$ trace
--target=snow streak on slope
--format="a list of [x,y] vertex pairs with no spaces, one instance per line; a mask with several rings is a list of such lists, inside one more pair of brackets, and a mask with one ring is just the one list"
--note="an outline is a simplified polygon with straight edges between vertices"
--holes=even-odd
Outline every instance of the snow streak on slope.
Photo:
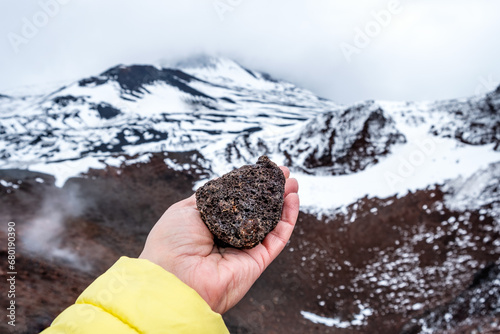
[[360,311],[358,314],[353,315],[354,320],[350,321],[343,321],[339,319],[335,318],[328,318],[320,316],[310,312],[305,311],[301,311],[301,315],[306,319],[312,321],[310,322],[322,324],[330,327],[343,328],[348,328],[352,326],[361,326],[366,324],[366,319],[373,314],[373,310],[361,304],[358,304]]

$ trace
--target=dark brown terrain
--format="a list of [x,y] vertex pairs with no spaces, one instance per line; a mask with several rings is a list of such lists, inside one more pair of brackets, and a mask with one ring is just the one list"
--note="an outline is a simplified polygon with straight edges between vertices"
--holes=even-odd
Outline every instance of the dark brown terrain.
[[[496,333],[499,325],[500,271],[499,263],[500,237],[494,219],[481,211],[454,212],[443,204],[443,191],[437,186],[398,198],[364,198],[351,205],[346,212],[336,212],[322,219],[302,212],[289,245],[261,277],[242,301],[223,317],[231,333],[419,333],[430,327],[434,333]],[[36,333],[48,326],[58,313],[71,304],[89,283],[110,266],[122,255],[136,257],[140,252],[148,232],[163,212],[173,203],[191,195],[194,182],[207,175],[201,166],[195,166],[183,172],[172,170],[163,163],[164,155],[156,154],[150,162],[102,170],[91,170],[85,177],[69,179],[63,188],[54,187],[54,178],[45,174],[13,170],[0,171],[0,178],[16,184],[17,188],[0,186],[2,228],[0,238],[6,240],[6,223],[12,220],[17,225],[17,276],[16,289],[17,315],[15,333]],[[340,328],[310,321],[302,315],[301,311],[336,320]],[[2,320],[0,332],[7,333],[13,329]],[[169,154],[169,158],[183,161],[183,154]],[[7,305],[6,294],[1,292],[0,305]],[[6,258],[6,244],[2,242],[1,257]]]

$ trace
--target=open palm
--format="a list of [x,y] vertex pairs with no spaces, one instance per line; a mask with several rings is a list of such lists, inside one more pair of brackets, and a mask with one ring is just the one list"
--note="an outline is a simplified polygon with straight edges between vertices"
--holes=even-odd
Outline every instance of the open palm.
[[275,229],[268,234],[262,243],[251,249],[222,248],[214,244],[213,236],[201,219],[200,214],[196,207],[196,200],[194,195],[171,206],[163,215],[150,232],[140,258],[147,259],[159,265],[176,276],[196,291],[211,307],[214,311],[222,314],[228,310],[240,300],[266,268],[278,255],[282,251],[290,237],[296,222],[299,210],[298,187],[297,180],[289,178],[290,172],[286,167],[281,167],[286,178],[285,195],[282,217]]

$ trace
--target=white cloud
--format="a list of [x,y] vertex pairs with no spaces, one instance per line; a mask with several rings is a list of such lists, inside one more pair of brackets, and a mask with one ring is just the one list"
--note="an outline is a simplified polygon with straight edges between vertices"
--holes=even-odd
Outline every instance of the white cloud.
[[[359,0],[355,2],[318,0],[307,1],[275,0],[186,0],[180,1],[148,0],[139,2],[126,0],[64,0],[56,12],[28,43],[19,45],[19,53],[15,53],[9,42],[9,33],[21,34],[24,18],[33,21],[34,15],[44,10],[42,4],[63,0],[32,0],[20,2],[2,2],[0,8],[0,92],[10,87],[47,81],[76,79],[98,73],[119,63],[151,63],[161,59],[174,60],[195,53],[205,52],[224,55],[234,58],[248,67],[266,71],[274,75],[297,83],[335,101],[346,103],[367,99],[417,100],[456,97],[474,94],[483,77],[491,77],[500,83],[500,46],[496,41],[496,32],[500,31],[500,22],[497,18],[500,3],[487,0],[469,1],[464,0],[418,1],[400,0],[402,12],[392,17],[390,23],[371,39],[369,44],[347,62],[339,47],[341,43],[353,44],[357,28],[363,30],[374,18],[373,14],[388,8],[390,1]],[[225,12],[220,11],[220,3],[226,4]],[[213,5],[219,4],[219,12]]]

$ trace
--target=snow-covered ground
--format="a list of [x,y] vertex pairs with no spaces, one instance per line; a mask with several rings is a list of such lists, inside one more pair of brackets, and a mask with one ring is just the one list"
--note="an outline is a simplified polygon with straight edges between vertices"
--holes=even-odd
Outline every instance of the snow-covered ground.
[[461,177],[468,178],[477,171],[485,168],[491,163],[500,161],[500,152],[493,151],[493,145],[475,146],[460,144],[454,140],[426,135],[420,140],[411,142],[395,149],[391,155],[383,159],[377,164],[357,173],[337,176],[324,176],[308,175],[301,173],[293,173],[293,177],[299,181],[301,205],[302,209],[309,209],[314,212],[332,209],[348,205],[365,196],[383,198],[395,195],[404,196],[407,192],[426,188],[435,184],[442,184],[446,181]]

